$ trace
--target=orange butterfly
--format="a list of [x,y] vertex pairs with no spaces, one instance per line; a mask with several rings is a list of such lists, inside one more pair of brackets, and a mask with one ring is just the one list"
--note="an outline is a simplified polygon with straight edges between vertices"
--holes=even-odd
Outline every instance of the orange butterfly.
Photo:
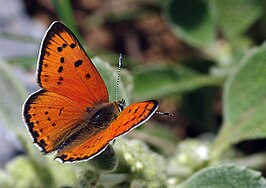
[[147,121],[157,110],[159,105],[157,101],[153,100],[136,103],[130,105],[124,109],[125,105],[125,100],[109,102],[108,92],[105,84],[103,80],[90,59],[73,33],[63,24],[59,22],[53,22],[47,31],[43,39],[39,53],[37,69],[37,81],[42,89],[30,95],[23,105],[23,118],[29,133],[34,143],[43,154],[57,151],[56,158],[63,162],[70,162],[88,160],[101,153],[107,146],[110,141]]

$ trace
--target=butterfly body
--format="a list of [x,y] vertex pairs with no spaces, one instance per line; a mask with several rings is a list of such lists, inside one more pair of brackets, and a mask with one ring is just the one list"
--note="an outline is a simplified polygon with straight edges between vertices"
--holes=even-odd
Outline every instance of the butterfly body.
[[125,108],[125,100],[109,102],[108,92],[105,84],[99,73],[72,32],[66,26],[59,22],[54,22],[47,31],[42,42],[39,55],[37,69],[37,81],[41,89],[28,97],[23,106],[23,118],[27,129],[34,143],[43,154],[56,152],[56,158],[62,162],[71,162],[89,160],[102,152],[107,147],[108,143],[119,136],[124,134],[137,127],[149,119],[157,110],[159,106],[157,101],[153,100],[140,102],[129,105]]
[[95,106],[95,107],[87,109],[88,114],[87,121],[88,119],[88,124],[100,129],[103,129],[107,127],[118,115],[120,111],[122,111],[119,107],[119,106],[123,102],[119,101],[118,102],[104,103]]
[[118,115],[120,113],[119,104],[123,104],[122,103],[121,101],[116,102],[115,100],[115,102],[107,103],[97,104],[92,108],[88,107],[86,112],[84,115],[84,119],[82,119],[74,125],[70,135],[66,136],[68,137],[62,139],[62,141],[59,141],[60,145],[57,149],[59,150],[63,150],[65,148],[69,145],[75,145],[81,141],[81,142],[85,139],[89,138],[94,135],[95,135],[100,131],[106,129]]

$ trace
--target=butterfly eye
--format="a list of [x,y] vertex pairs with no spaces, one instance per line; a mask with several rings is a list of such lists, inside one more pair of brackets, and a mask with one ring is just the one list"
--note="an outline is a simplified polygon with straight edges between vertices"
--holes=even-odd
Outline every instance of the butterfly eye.
[[120,101],[118,101],[118,106],[119,112],[123,111],[125,106],[125,100],[123,99]]

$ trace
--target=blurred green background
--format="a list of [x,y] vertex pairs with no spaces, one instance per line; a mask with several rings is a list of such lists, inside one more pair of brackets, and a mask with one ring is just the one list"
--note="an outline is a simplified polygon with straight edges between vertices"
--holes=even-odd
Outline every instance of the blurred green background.
[[[0,187],[153,187],[171,187],[175,188],[206,187],[266,187],[266,144],[266,47],[264,43],[266,36],[266,0],[260,0],[124,0],[75,0],[12,0],[8,1],[0,0],[0,159]],[[119,94],[129,104],[133,102],[152,99],[158,100],[160,104],[159,111],[173,113],[174,117],[155,115],[144,125],[112,143],[108,150],[91,161],[71,164],[61,164],[53,160],[53,155],[42,156],[31,142],[21,117],[21,106],[29,94],[39,89],[36,82],[35,74],[38,52],[42,38],[47,28],[55,19],[65,23],[77,36],[106,82],[111,100],[115,100],[115,88],[119,53],[123,53],[123,61]]]

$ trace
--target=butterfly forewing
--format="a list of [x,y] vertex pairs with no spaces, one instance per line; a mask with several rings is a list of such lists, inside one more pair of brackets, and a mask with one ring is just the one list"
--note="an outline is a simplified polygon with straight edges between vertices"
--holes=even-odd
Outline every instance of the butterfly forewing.
[[41,87],[45,89],[59,94],[84,104],[84,105],[91,106],[96,103],[108,102],[108,93],[105,85],[100,75],[76,38],[68,28],[59,22],[54,22],[47,31],[42,43],[39,56],[38,63],[37,80]]
[[86,141],[78,145],[73,144],[73,147],[70,145],[62,150],[59,151],[56,157],[63,162],[71,162],[76,161],[87,160],[92,158],[97,155],[106,148],[109,142],[119,136],[126,133],[132,129],[140,125],[146,121],[155,113],[159,106],[157,101],[153,100],[150,101],[146,101],[132,104],[125,108],[117,117],[107,128],[102,130],[96,134],[92,136],[87,137],[87,139],[85,134],[84,136]]

